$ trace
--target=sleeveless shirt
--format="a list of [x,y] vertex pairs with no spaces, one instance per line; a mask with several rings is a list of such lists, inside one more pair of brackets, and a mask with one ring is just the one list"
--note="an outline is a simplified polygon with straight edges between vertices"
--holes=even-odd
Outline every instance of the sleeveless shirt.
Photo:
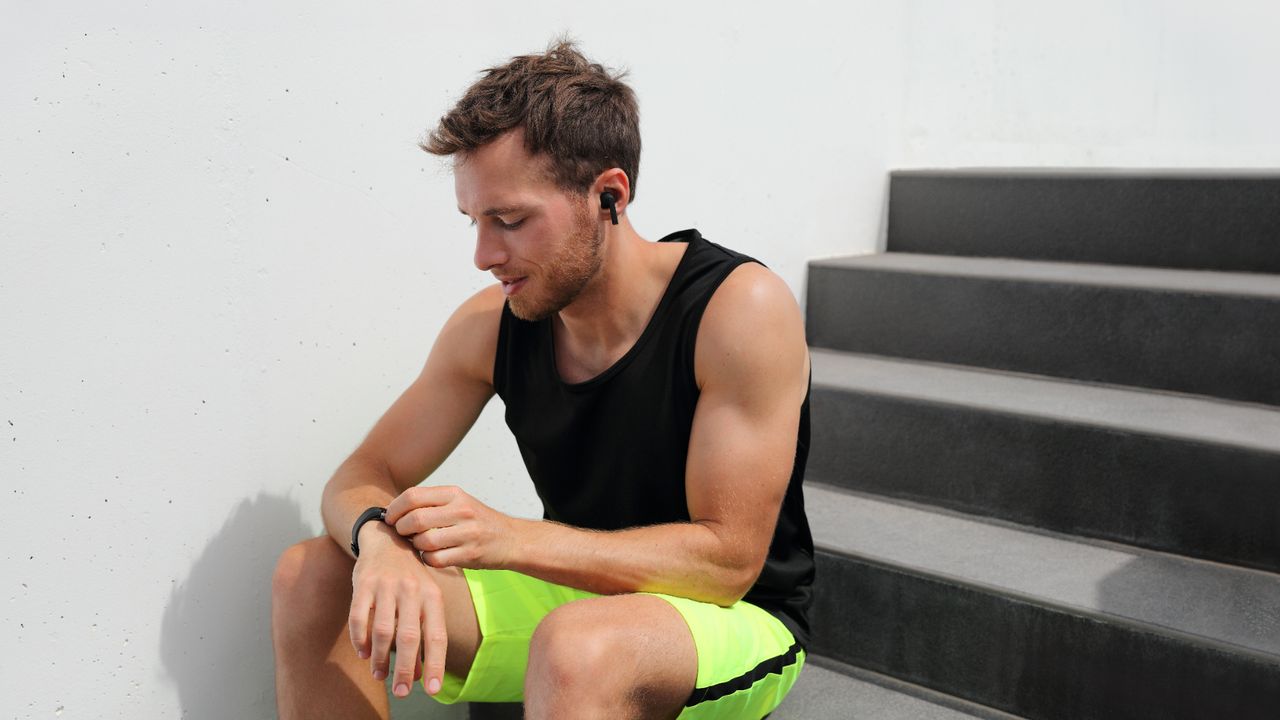
[[[563,382],[556,367],[551,318],[531,323],[515,317],[507,305],[503,306],[494,369],[494,388],[506,405],[505,420],[515,438],[544,510],[545,519],[577,527],[604,530],[690,521],[685,488],[687,451],[699,392],[694,373],[695,342],[702,314],[716,289],[735,267],[754,259],[714,244],[692,229],[666,235],[660,241],[689,243],[649,322],[631,349],[607,370],[580,384]],[[793,468],[763,570],[744,598],[780,619],[803,648],[809,640],[808,612],[815,569],[813,543],[803,503],[802,480],[809,447],[809,391],[801,407]]]

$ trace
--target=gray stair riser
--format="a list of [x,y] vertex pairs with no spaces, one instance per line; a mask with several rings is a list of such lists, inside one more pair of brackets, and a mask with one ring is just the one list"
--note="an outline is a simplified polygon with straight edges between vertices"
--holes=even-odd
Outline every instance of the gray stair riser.
[[1087,177],[1065,175],[932,173],[901,172],[891,175],[887,249],[891,251],[1120,264],[1165,267],[1280,273],[1280,177],[1235,178]]
[[819,550],[816,601],[811,615],[814,632],[813,652],[1028,718],[1048,720],[1170,720],[1214,718],[1273,720],[1280,705],[1280,660],[1206,644],[1107,618],[1052,606]]
[[1131,288],[886,271],[812,264],[809,271],[807,330],[811,346],[840,350],[1024,372],[1141,387],[1156,388],[1280,405],[1280,330],[1280,308],[1280,300],[1236,295],[1179,293]]
[[1273,453],[993,412],[983,409],[837,390],[815,384],[811,403],[812,435],[806,478],[848,489],[931,504],[1070,534],[1096,537],[1185,555],[1280,572],[1280,447]]

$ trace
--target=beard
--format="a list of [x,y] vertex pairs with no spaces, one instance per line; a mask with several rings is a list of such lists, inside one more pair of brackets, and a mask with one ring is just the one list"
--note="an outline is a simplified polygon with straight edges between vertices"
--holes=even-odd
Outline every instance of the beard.
[[539,291],[535,293],[525,292],[508,298],[508,305],[513,315],[522,320],[534,322],[545,319],[565,308],[577,298],[602,265],[603,259],[600,252],[603,241],[603,234],[591,211],[590,204],[584,200],[575,213],[569,237],[560,250],[543,268],[545,272],[529,289]]

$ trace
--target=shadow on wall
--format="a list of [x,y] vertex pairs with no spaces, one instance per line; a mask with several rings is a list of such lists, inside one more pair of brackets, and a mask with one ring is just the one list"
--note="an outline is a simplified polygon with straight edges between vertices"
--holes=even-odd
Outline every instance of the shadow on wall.
[[255,500],[243,500],[194,563],[186,580],[175,587],[165,611],[161,632],[161,657],[168,674],[177,685],[183,718],[194,720],[235,718],[268,720],[275,717],[274,662],[270,631],[271,579],[277,559],[285,548],[314,534],[294,500],[260,494]]

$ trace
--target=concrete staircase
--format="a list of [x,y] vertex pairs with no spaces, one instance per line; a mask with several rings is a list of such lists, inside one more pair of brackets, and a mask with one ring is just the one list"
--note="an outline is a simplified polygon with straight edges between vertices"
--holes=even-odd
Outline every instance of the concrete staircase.
[[1074,719],[1280,718],[1280,175],[986,171],[912,172],[891,175],[887,253],[816,261],[810,265],[806,324],[813,357],[813,437],[805,502],[819,550],[812,663],[773,719],[987,717]]
[[[911,172],[891,175],[887,253],[811,262],[806,324],[813,360],[812,441],[804,495],[818,550],[818,588],[810,662],[772,720],[1023,718],[1066,720],[1280,719],[1280,175],[1001,171]],[[492,720],[521,717],[516,706],[472,706],[471,717]]]

